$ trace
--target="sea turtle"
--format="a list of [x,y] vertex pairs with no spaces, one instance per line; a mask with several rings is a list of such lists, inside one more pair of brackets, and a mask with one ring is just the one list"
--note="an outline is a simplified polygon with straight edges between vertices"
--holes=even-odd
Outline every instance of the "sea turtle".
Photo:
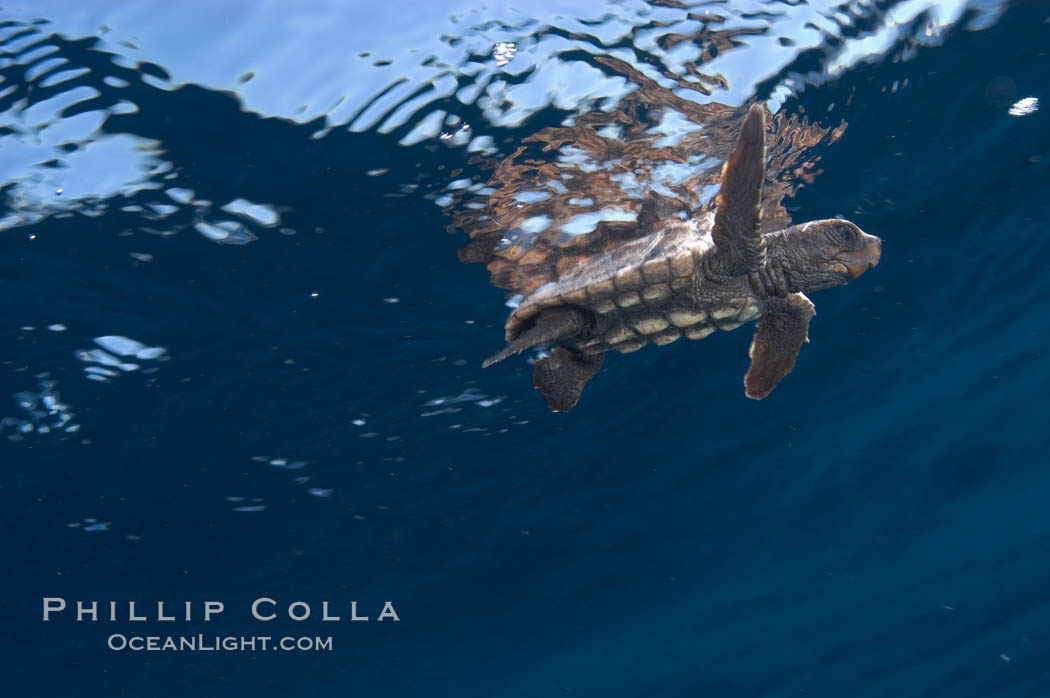
[[593,257],[522,299],[505,324],[506,348],[484,361],[485,367],[540,344],[555,343],[550,354],[534,363],[533,382],[553,411],[567,411],[575,405],[586,382],[599,371],[605,351],[633,352],[647,344],[666,345],[681,337],[703,339],[717,330],[731,330],[750,320],[759,320],[749,351],[751,363],[744,380],[747,397],[763,399],[792,368],[815,311],[805,293],[845,284],[877,264],[881,253],[881,239],[863,232],[854,224],[841,218],[813,221],[762,234],[760,228],[762,182],[765,175],[765,112],[755,104],[746,116],[733,153],[724,164],[715,211],[686,220],[673,216],[660,220],[651,233]]

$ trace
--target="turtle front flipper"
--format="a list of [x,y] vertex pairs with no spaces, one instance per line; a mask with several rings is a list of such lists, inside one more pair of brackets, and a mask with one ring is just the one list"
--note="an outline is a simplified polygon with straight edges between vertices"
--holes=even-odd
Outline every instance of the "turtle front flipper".
[[718,255],[730,275],[747,274],[761,269],[765,264],[765,245],[759,229],[761,213],[761,193],[765,172],[765,114],[761,106],[753,105],[745,119],[735,150],[723,167],[714,225],[712,232]]
[[758,322],[749,351],[751,363],[744,380],[747,396],[754,399],[761,399],[767,396],[784,376],[790,373],[803,343],[808,341],[808,328],[810,320],[815,314],[813,303],[802,293],[795,293],[783,298],[770,298],[765,301],[761,317]]
[[533,376],[534,387],[543,395],[549,408],[556,412],[564,412],[570,410],[577,402],[584,386],[599,370],[604,358],[603,354],[585,355],[570,351],[562,347],[555,347],[549,356],[535,362]]

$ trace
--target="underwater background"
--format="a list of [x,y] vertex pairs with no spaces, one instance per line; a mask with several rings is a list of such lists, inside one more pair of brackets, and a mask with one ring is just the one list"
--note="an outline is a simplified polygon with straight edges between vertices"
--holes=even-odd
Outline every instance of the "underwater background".
[[[731,2],[378,3],[41,2],[0,8],[0,473],[4,695],[701,696],[1050,696],[1050,459],[1047,454],[1050,124],[1044,102],[1050,73],[1050,2]],[[507,307],[482,266],[456,261],[469,237],[451,221],[485,194],[492,168],[531,135],[628,102],[643,81],[681,100],[739,107],[753,100],[842,136],[806,146],[820,172],[784,202],[794,222],[842,214],[885,241],[881,264],[850,285],[813,295],[818,312],[793,373],[760,403],[743,396],[750,328],[609,359],[571,414],[548,413],[521,357],[482,371],[481,360],[501,347]],[[332,652],[133,652],[106,649],[110,633],[332,636]],[[42,597],[141,603],[223,600],[227,610],[213,622],[41,621]],[[247,609],[256,597],[311,604],[311,620],[254,622]],[[393,602],[401,621],[374,622],[385,600]],[[346,622],[351,599],[374,621]],[[345,621],[316,619],[326,599]]]

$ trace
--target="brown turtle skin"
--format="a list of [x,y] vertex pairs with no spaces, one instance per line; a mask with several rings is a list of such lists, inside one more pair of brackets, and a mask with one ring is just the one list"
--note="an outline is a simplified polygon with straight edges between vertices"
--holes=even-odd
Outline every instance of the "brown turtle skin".
[[551,356],[535,362],[534,383],[554,411],[566,411],[575,405],[584,384],[598,371],[605,351],[633,352],[648,344],[665,345],[682,337],[701,340],[717,330],[732,330],[751,320],[760,320],[749,353],[752,360],[745,382],[748,397],[763,399],[792,368],[801,344],[808,340],[808,323],[815,313],[806,293],[846,284],[880,261],[882,241],[842,218],[813,221],[760,235],[761,188],[764,175],[764,112],[756,105],[747,115],[735,153],[724,166],[716,212],[685,221],[675,217],[656,227],[653,233],[594,257],[523,299],[506,322],[507,347],[484,362],[484,367],[538,344],[552,342],[557,345]]
[[[766,298],[778,297],[775,289],[767,290],[762,278],[774,276],[776,267],[784,268],[787,293],[806,293],[849,282],[879,261],[881,241],[860,231],[853,223],[838,219],[815,221],[764,235],[769,267],[754,275],[728,275],[719,270],[712,236],[713,214],[704,219],[674,222],[650,236],[627,244],[597,258],[557,282],[542,287],[521,302],[506,321],[506,338],[509,343],[529,327],[530,320],[549,307],[571,306],[585,312],[590,326],[578,335],[558,343],[583,354],[599,354],[612,350],[628,354],[648,344],[666,345],[682,337],[699,341],[717,330],[729,331],[761,316]],[[856,238],[855,250],[844,238]],[[808,254],[797,254],[803,247],[812,251]]]

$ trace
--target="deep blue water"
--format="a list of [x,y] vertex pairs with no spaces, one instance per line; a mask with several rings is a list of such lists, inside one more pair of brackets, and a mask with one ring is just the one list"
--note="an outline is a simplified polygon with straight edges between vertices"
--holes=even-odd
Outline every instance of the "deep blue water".
[[[0,490],[3,506],[4,695],[699,696],[1050,696],[1050,459],[1047,450],[1050,128],[1044,103],[1050,66],[1050,5],[1044,2],[700,5],[696,9],[590,2],[514,7],[446,2],[408,13],[399,5],[68,3],[0,9]],[[749,329],[610,358],[571,414],[549,414],[519,359],[482,371],[480,361],[501,346],[506,307],[481,266],[456,261],[467,236],[446,234],[458,180],[487,181],[486,163],[510,155],[524,137],[624,99],[632,82],[599,69],[595,56],[616,56],[655,78],[681,64],[702,37],[671,47],[659,37],[696,32],[705,11],[716,28],[754,27],[703,68],[729,84],[689,99],[738,106],[753,97],[827,127],[849,123],[839,142],[816,146],[822,173],[785,203],[795,221],[843,214],[885,240],[881,265],[850,285],[813,295],[818,314],[794,372],[760,403],[742,395]],[[209,623],[40,621],[43,597],[108,601],[225,601],[227,611]],[[131,652],[106,649],[110,634],[197,634],[333,636],[333,652]],[[301,623],[252,621],[247,607],[261,596],[311,603],[315,617]],[[344,611],[352,599],[372,618],[389,599],[401,621],[319,623],[323,600]],[[492,53],[499,42],[514,42],[517,53],[502,67]]]

